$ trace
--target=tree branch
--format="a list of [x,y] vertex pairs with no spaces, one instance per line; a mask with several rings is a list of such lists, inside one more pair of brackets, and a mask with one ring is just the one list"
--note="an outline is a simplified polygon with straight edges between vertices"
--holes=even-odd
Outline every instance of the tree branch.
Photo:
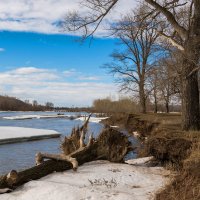
[[172,37],[167,35],[164,33],[160,31],[157,31],[161,36],[168,40],[171,44],[179,49],[179,50],[184,51],[184,47],[176,42]]
[[177,32],[178,32],[182,39],[186,39],[188,35],[188,31],[182,26],[177,22],[173,14],[168,10],[164,7],[157,3],[156,1],[152,0],[144,0],[159,11],[166,17],[169,22]]

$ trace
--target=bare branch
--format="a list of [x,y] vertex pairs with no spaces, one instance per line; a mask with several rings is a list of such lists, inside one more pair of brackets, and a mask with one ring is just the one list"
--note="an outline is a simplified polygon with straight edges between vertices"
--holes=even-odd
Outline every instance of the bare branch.
[[179,34],[182,38],[182,39],[186,39],[188,35],[188,31],[182,26],[178,23],[173,14],[166,8],[157,3],[156,1],[152,0],[144,0],[159,11],[164,15],[174,28]]
[[[83,40],[93,35],[96,31],[100,25],[101,23],[110,11],[116,4],[119,1],[117,0],[108,0],[104,1],[94,0],[86,0],[82,2],[82,6],[86,7],[92,12],[87,15],[82,17],[82,15],[77,12],[73,12],[69,13],[68,14],[63,24],[63,28],[69,30],[67,31],[72,31],[74,32],[80,30],[84,30]],[[91,25],[93,25],[92,29],[90,32],[89,27]]]
[[161,36],[168,40],[171,44],[179,49],[179,50],[184,51],[184,47],[176,42],[172,37],[173,36],[169,36],[164,33],[160,31],[157,31]]

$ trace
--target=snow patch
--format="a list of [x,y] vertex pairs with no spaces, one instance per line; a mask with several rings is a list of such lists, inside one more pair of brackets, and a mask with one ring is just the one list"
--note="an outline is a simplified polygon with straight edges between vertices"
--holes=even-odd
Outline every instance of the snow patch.
[[[60,173],[55,173],[38,180],[27,183],[22,187],[9,194],[4,194],[0,196],[1,200],[25,200],[29,199],[34,200],[38,200],[42,199],[49,200],[101,200],[107,199],[114,200],[146,200],[153,199],[156,192],[164,186],[168,181],[165,175],[169,172],[160,167],[135,166],[133,165],[111,163],[107,161],[95,161],[93,162],[87,163],[79,167],[77,173],[71,170]],[[151,158],[147,158],[142,160],[145,161]],[[140,161],[142,163],[141,158]]]
[[60,135],[57,131],[51,130],[37,129],[31,128],[17,127],[1,126],[0,129],[0,141],[3,140],[8,139],[21,138],[25,138],[37,136],[53,135],[57,134]]
[[3,119],[14,120],[19,120],[30,119],[34,119],[49,118],[60,118],[71,117],[71,115],[18,115],[20,116],[15,116],[3,117]]
[[134,137],[139,137],[141,135],[136,131],[134,132],[133,133]]
[[125,161],[127,164],[136,165],[140,165],[147,166],[145,165],[153,159],[153,157],[145,157],[143,158],[133,159]]
[[115,125],[109,127],[113,128],[119,128],[119,126],[113,126]]
[[[89,122],[98,123],[105,119],[108,119],[110,117],[90,117]],[[83,121],[87,120],[87,116],[85,117],[81,117],[76,119],[76,120],[80,120]]]

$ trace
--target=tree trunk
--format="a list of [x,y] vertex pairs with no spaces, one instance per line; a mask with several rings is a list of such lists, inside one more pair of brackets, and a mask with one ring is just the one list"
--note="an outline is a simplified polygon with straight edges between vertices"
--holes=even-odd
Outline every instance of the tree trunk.
[[158,111],[157,99],[156,101],[155,99],[154,106],[154,113],[157,113]]
[[143,83],[139,85],[139,97],[140,101],[141,111],[142,113],[146,113],[146,97],[144,89],[144,84]]
[[[185,48],[183,61],[182,84],[182,104],[183,112],[182,110],[183,129],[186,130],[199,130],[200,128],[200,115],[199,96],[198,75],[198,71],[193,72],[196,68],[199,63],[200,59],[200,0],[194,0],[194,15],[192,19],[191,26],[191,30],[190,30],[188,38],[185,43]],[[193,73],[191,74],[192,71]]]
[[158,111],[157,98],[156,88],[155,90],[154,88],[154,113],[157,113]]
[[199,97],[198,77],[198,72],[193,73],[193,74],[188,77],[187,76],[192,70],[195,67],[193,63],[192,63],[186,59],[185,58],[184,65],[184,69],[185,69],[182,82],[182,126],[183,130],[199,130],[200,128],[200,124]]
[[167,100],[165,104],[166,109],[166,113],[169,113],[169,102]]

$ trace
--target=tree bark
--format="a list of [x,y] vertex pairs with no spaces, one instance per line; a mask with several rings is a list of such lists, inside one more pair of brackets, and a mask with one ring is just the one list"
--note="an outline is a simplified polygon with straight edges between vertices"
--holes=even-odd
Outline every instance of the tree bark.
[[184,130],[199,130],[200,128],[200,116],[199,95],[198,74],[198,70],[194,71],[194,73],[193,70],[197,68],[197,64],[199,64],[200,58],[200,0],[194,0],[194,13],[191,24],[191,28],[189,33],[188,38],[185,43],[185,48],[183,60],[182,81],[182,103],[183,109],[182,113],[183,127]]
[[187,77],[187,76],[195,67],[196,66],[187,59],[185,59],[183,64],[185,69],[183,73],[182,84],[182,126],[183,130],[199,130],[200,128],[200,120],[199,101],[199,96],[198,77],[198,72],[193,73],[191,76]]

